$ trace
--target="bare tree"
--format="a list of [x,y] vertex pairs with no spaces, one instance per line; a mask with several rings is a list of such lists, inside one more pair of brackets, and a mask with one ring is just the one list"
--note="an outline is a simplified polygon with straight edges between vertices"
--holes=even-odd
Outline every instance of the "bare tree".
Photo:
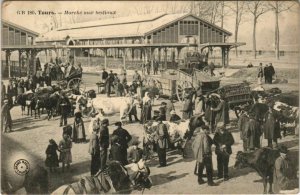
[[[245,12],[245,1],[237,1],[227,5],[228,8],[234,13],[235,17],[235,27],[234,40],[236,44],[238,41],[239,26],[240,26],[242,19],[243,16]],[[235,50],[236,56],[238,56],[238,50],[236,47]]]
[[275,56],[278,61],[280,57],[279,53],[280,51],[280,35],[279,24],[278,20],[280,13],[287,11],[289,11],[295,4],[295,2],[281,1],[270,1],[272,2],[268,2],[268,6],[270,7],[273,12],[275,16],[275,38],[274,42],[275,48]]
[[253,31],[252,35],[253,41],[253,49],[254,57],[256,60],[256,26],[258,22],[259,17],[264,14],[270,10],[267,4],[267,2],[261,1],[250,1],[248,2],[247,3],[247,11],[252,15],[253,19]]

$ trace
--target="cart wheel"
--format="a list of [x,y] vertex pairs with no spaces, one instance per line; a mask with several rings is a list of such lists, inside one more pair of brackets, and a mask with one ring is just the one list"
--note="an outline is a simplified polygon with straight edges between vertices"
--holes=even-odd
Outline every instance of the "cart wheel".
[[186,89],[191,87],[192,86],[188,83],[190,82],[184,81],[182,82],[178,82],[176,86],[176,91],[177,97],[180,102],[183,102],[184,101],[184,97],[186,92]]
[[80,89],[81,79],[79,78],[73,78],[75,79],[71,79],[68,83],[68,88],[70,89],[74,89],[79,90]]

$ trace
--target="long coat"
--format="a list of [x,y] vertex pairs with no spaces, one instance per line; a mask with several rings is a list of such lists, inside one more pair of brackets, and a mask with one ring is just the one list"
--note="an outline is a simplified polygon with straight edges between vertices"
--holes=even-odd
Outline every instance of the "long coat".
[[276,118],[275,114],[273,113],[267,112],[265,116],[264,133],[265,140],[266,139],[276,139],[281,137],[280,132],[280,126],[279,122]]
[[238,122],[238,129],[240,132],[240,137],[242,140],[246,140],[247,138],[247,131],[249,127],[249,117],[244,113],[239,117]]
[[256,148],[260,148],[260,142],[261,130],[259,122],[258,122],[254,119],[250,119],[247,133],[248,143],[248,148],[252,149]]
[[77,113],[76,112],[74,121],[73,126],[73,139],[71,139],[75,142],[80,141],[78,140],[84,141],[86,137],[84,124],[82,119],[81,117],[81,113]]
[[10,112],[11,106],[9,104],[5,103],[4,103],[1,109],[1,123],[2,131],[5,131],[6,126],[7,127],[11,128],[12,124],[12,120]]
[[211,155],[211,147],[213,142],[211,138],[204,132],[200,132],[196,137],[193,143],[192,144],[192,148],[195,160],[199,163],[202,163],[204,155]]
[[71,152],[72,144],[71,140],[69,138],[67,139],[62,139],[59,144],[59,148],[61,152],[60,155],[60,161],[64,163],[71,163],[72,161],[72,156]]
[[221,100],[221,101],[217,107],[218,108],[214,108],[213,111],[216,111],[216,115],[215,119],[216,123],[217,124],[221,122],[225,125],[225,124],[229,124],[230,120],[229,119],[229,107],[227,102],[223,100]]
[[48,145],[47,149],[46,150],[46,156],[45,165],[48,167],[59,167],[59,162],[57,152],[58,148],[57,144],[52,144],[54,145]]
[[221,154],[222,153],[221,148],[222,145],[224,145],[226,146],[225,151],[228,155],[232,154],[232,149],[231,147],[234,143],[234,139],[231,133],[226,130],[225,131],[223,134],[219,132],[216,133],[213,139],[214,142],[216,146],[216,150],[215,151],[217,155]]
[[159,148],[164,149],[168,148],[169,136],[168,132],[167,127],[165,124],[161,123],[159,123],[157,127],[156,133],[157,139],[156,137],[157,141],[156,141]]

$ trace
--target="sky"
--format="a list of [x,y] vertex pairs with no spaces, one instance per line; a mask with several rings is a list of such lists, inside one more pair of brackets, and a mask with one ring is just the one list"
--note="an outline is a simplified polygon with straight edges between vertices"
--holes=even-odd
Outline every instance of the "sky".
[[[178,9],[188,3],[179,1],[106,1],[32,1],[14,1],[2,3],[2,18],[30,29],[41,33],[49,31],[53,23],[51,17],[47,12],[62,12],[61,17],[63,25],[71,23],[72,19],[78,21],[87,21],[98,20],[102,18],[115,18],[120,16],[154,12],[164,12],[169,11],[172,9]],[[282,13],[279,18],[280,32],[280,42],[283,48],[298,48],[299,44],[299,31],[300,19],[299,4],[293,7],[292,11]],[[257,28],[257,49],[267,49],[271,50],[275,47],[273,45],[274,39],[274,30],[275,18],[273,12],[269,12],[259,17]],[[252,20],[250,15],[246,15],[240,27],[239,38],[239,42],[246,42],[244,49],[252,49]],[[234,16],[225,16],[224,28],[234,34],[234,28],[235,20]],[[80,12],[72,16],[65,14],[65,11],[71,12],[74,11]],[[83,14],[85,11],[92,11],[92,14]],[[228,41],[233,43],[233,36]],[[34,11],[36,13],[29,15],[30,11]],[[105,11],[107,14],[103,15]]]

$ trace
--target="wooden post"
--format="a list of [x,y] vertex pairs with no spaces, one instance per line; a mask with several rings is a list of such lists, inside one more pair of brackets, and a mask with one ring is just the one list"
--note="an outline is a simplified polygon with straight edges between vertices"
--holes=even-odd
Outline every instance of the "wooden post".
[[104,49],[104,66],[106,70],[107,67],[107,49]]
[[22,53],[21,50],[18,50],[19,56],[19,77],[21,77],[21,66],[22,68],[21,63],[22,63],[21,58]]
[[167,65],[167,48],[164,48],[164,68],[167,69],[168,68]]
[[154,55],[155,47],[154,49],[150,48],[150,53],[151,57],[150,55],[151,63],[151,69],[153,73],[154,71]]
[[158,60],[160,64],[161,61],[161,48],[159,46],[158,51]]
[[225,51],[225,47],[221,47],[222,57],[222,67],[225,67],[225,63],[227,62],[225,62],[226,58],[225,59],[226,56]]
[[126,48],[123,48],[123,52],[122,50],[123,54],[123,64],[125,71],[126,69],[126,55],[125,57]]
[[88,66],[90,66],[90,48],[88,48]]
[[227,47],[226,50],[226,67],[230,66],[229,65],[229,47]]
[[10,78],[11,77],[11,73],[10,60],[10,51],[8,50],[6,50],[6,65],[8,68],[8,77]]

